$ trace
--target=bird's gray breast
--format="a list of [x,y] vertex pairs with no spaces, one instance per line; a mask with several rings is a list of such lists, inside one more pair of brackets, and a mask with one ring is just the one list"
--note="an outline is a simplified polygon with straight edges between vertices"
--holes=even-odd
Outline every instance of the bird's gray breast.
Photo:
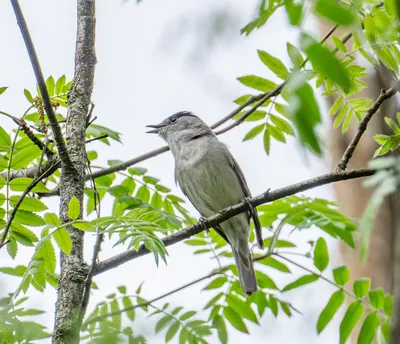
[[237,177],[231,166],[230,159],[230,154],[227,148],[223,144],[216,140],[202,140],[202,142],[188,142],[185,146],[181,148],[179,153],[176,157],[176,178],[183,191],[202,216],[208,217],[227,207],[238,203],[243,200],[244,193]]

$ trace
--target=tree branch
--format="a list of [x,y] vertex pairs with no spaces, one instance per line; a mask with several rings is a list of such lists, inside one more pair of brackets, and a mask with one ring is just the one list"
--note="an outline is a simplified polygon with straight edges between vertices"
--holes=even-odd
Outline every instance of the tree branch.
[[[249,200],[250,204],[255,207],[269,202],[320,186],[335,182],[364,177],[372,175],[375,171],[371,169],[356,169],[348,172],[333,172],[310,179],[272,191],[264,193]],[[205,227],[210,228],[236,215],[248,210],[248,204],[243,202],[227,208],[206,219],[204,223],[197,223],[181,231],[172,234],[162,239],[165,246],[169,246],[177,243],[203,231]],[[99,263],[96,268],[95,275],[105,272],[129,261],[150,253],[150,251],[142,244],[137,251],[132,249],[107,259]]]
[[43,100],[45,110],[51,126],[61,162],[64,169],[73,168],[73,166],[68,153],[61,130],[54,111],[47,89],[36,51],[26,22],[20,6],[18,0],[10,0],[19,26],[24,40],[33,69]]
[[359,123],[358,128],[355,134],[344,153],[337,167],[336,171],[343,171],[346,169],[349,162],[362,136],[366,130],[369,122],[373,116],[379,109],[382,104],[388,99],[395,95],[399,91],[400,85],[400,81],[397,81],[396,84],[386,91],[382,89],[380,94],[372,106],[367,112],[363,119]]

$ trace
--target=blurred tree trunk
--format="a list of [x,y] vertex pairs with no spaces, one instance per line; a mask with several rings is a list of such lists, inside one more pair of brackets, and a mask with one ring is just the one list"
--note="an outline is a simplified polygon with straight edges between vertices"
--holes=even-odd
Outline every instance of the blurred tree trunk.
[[[339,249],[343,262],[349,266],[351,273],[351,282],[362,277],[371,277],[371,288],[384,288],[385,292],[400,295],[395,288],[400,288],[400,282],[398,274],[400,261],[396,254],[399,250],[399,239],[395,234],[399,232],[400,220],[398,195],[395,194],[387,198],[379,210],[374,222],[367,259],[364,265],[360,260],[359,251],[342,244]],[[349,169],[366,167],[378,146],[373,139],[374,134],[387,132],[388,128],[384,120],[384,116],[395,117],[398,104],[395,96],[383,104],[380,110],[371,120],[367,130],[357,147],[348,167]],[[340,211],[347,216],[359,218],[363,212],[373,190],[362,187],[362,180],[358,179],[342,183],[334,184],[337,200],[340,206]],[[335,168],[350,141],[356,132],[358,125],[354,119],[348,131],[343,135],[340,128],[331,130],[329,140],[329,151],[332,168]],[[391,71],[384,68],[369,74],[366,80],[367,88],[359,96],[368,97],[374,100],[378,97],[381,90],[391,88],[394,79]],[[332,24],[319,22],[319,29],[322,37],[331,29]],[[339,37],[345,35],[348,31],[339,29],[333,34]],[[351,342],[356,343],[358,331],[354,331]],[[351,39],[347,44],[348,48],[352,44]],[[331,104],[336,98],[329,98]],[[348,286],[352,289],[352,284]]]

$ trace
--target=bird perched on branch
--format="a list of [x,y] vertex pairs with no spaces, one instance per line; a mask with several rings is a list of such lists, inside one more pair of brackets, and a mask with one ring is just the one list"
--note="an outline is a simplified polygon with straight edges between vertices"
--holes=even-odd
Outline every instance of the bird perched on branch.
[[[186,196],[203,217],[209,217],[223,209],[248,199],[251,195],[243,174],[238,164],[226,146],[218,140],[211,128],[197,116],[190,112],[182,111],[167,118],[158,125],[148,125],[147,127],[154,128],[147,133],[157,133],[168,143],[175,160],[175,179]],[[248,243],[250,228],[250,218],[253,218],[258,246],[262,249],[263,245],[261,227],[256,210],[249,204],[249,211],[237,215],[213,227],[231,246],[237,268],[242,289],[246,295],[250,295],[258,289]]]

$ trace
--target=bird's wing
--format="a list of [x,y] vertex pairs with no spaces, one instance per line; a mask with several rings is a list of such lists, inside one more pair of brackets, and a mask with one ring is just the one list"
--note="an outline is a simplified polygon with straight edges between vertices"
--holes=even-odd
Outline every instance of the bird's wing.
[[[244,175],[240,167],[232,155],[230,153],[230,163],[239,181],[245,196],[246,197],[250,198],[251,197],[251,193],[246,182]],[[260,221],[258,217],[257,210],[254,206],[252,211],[250,211],[250,214],[253,220],[254,224],[257,243],[259,248],[263,250],[263,241],[262,236],[261,225]]]
[[[185,184],[179,182],[179,175],[177,171],[175,169],[175,181],[180,187],[183,193],[189,200],[192,204],[199,212],[202,216],[203,215],[200,210],[200,209],[197,208],[193,202],[193,201],[190,196],[190,193],[186,191]],[[213,227],[214,229],[229,245],[230,243],[228,239],[222,230],[219,224],[214,226]]]

